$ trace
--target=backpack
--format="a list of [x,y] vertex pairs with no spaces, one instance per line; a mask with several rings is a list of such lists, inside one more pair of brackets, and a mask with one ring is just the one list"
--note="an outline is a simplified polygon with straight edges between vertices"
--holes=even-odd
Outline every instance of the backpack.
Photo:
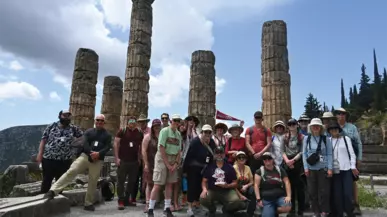
[[[306,135],[308,136],[307,141],[306,142],[309,147],[310,150],[311,148],[311,144],[310,146],[311,142],[311,134]],[[324,142],[325,148],[326,146],[326,138],[328,138],[324,135],[322,135],[320,136],[322,140]]]
[[[124,136],[126,132],[127,127],[126,129],[126,127],[122,128],[121,129],[122,136]],[[137,128],[135,128],[139,133],[140,131],[141,136],[144,137],[143,132]]]
[[[266,179],[265,174],[265,170],[264,166],[262,166],[260,167],[261,177],[264,182]],[[282,176],[281,171],[279,166],[275,165],[274,166],[274,167],[277,171],[279,173],[281,182],[282,182]]]
[[345,136],[348,136],[351,140],[352,145],[354,152],[356,156],[357,157],[358,157],[359,151],[358,145],[357,141],[353,139],[348,135],[346,135],[348,134],[344,132],[346,131],[341,131],[343,132],[342,134],[344,137],[345,139]]
[[100,186],[102,197],[103,197],[105,201],[112,201],[114,199],[115,191],[116,187],[114,182],[111,180],[104,179],[100,181]]
[[[252,142],[252,136],[254,131],[252,130],[254,130],[254,126],[250,126],[252,127],[249,127],[250,144],[251,146]],[[265,127],[263,127],[263,129],[265,137],[265,145],[267,145],[267,128]]]

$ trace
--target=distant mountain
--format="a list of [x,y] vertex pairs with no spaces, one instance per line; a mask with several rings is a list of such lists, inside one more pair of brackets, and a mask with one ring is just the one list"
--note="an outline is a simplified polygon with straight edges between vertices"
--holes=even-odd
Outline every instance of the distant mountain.
[[36,155],[38,151],[39,143],[41,139],[42,134],[47,125],[31,125],[29,126],[17,126],[5,129],[0,132],[0,172],[2,172],[10,165],[19,164],[25,161],[30,161],[32,155]]

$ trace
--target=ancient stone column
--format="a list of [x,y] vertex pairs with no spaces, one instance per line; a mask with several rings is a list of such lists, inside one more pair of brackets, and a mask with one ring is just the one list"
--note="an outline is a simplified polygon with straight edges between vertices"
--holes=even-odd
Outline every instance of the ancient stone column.
[[96,88],[98,73],[99,62],[99,57],[96,52],[90,49],[80,48],[77,52],[75,60],[75,65],[72,82],[70,101],[70,111],[72,114],[72,123],[78,126],[83,130],[94,127],[95,106],[96,102]]
[[105,115],[105,126],[106,130],[114,136],[117,132],[120,126],[120,118],[122,106],[123,87],[123,83],[121,79],[117,76],[108,76],[104,78],[103,96],[102,99],[101,113]]
[[124,91],[122,103],[121,120],[121,126],[124,126],[129,116],[138,116],[142,113],[148,116],[148,104],[149,82],[149,75],[148,71],[150,67],[151,49],[151,41],[153,20],[152,7],[153,0],[132,0],[131,24],[128,50],[127,55],[127,63],[125,75]]
[[265,126],[270,127],[273,125],[276,120],[282,120],[286,122],[291,116],[292,112],[291,107],[291,102],[290,87],[291,83],[289,71],[288,53],[287,46],[287,30],[286,23],[281,20],[276,20],[272,21],[268,21],[263,24],[262,33],[262,46],[261,61],[262,59],[261,68],[262,78],[261,82],[262,90],[262,111],[264,115],[264,122]]
[[208,124],[212,126],[216,125],[215,124],[216,102],[216,83],[215,78],[216,74],[215,69],[215,56],[212,51],[207,51],[199,50],[192,53],[190,76],[190,82],[188,114],[196,116],[200,121],[200,125]]

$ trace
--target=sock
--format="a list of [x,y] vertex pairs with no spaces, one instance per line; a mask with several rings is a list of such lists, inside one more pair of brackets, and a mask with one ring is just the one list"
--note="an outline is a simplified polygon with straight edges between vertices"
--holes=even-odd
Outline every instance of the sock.
[[164,210],[167,210],[165,209],[170,208],[171,204],[171,199],[165,199],[165,205]]
[[149,209],[152,209],[153,210],[155,206],[156,200],[149,200]]

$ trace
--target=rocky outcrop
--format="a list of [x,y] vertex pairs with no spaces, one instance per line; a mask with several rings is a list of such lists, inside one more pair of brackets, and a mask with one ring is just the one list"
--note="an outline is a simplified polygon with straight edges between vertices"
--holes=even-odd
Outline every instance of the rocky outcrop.
[[263,24],[261,44],[262,48],[261,59],[262,60],[261,67],[261,71],[262,77],[261,81],[262,91],[262,110],[264,117],[264,124],[270,128],[277,120],[289,120],[292,114],[290,89],[291,81],[289,71],[289,66],[287,44],[287,27],[285,22],[281,20],[275,20],[273,21],[268,21]]
[[362,144],[367,145],[380,145],[384,143],[384,132],[381,126],[371,126],[370,127],[364,128],[360,128],[358,129],[360,137],[361,137]]
[[94,126],[95,107],[96,101],[96,87],[98,75],[99,57],[96,52],[90,49],[80,48],[76,54],[74,71],[73,76],[71,89],[70,104],[70,111],[72,114],[72,123],[78,126],[83,130],[91,128]]
[[125,75],[124,91],[122,104],[121,121],[121,127],[125,126],[129,116],[138,116],[141,114],[148,116],[148,104],[149,82],[149,75],[148,71],[150,68],[151,46],[152,28],[153,23],[152,4],[155,0],[132,0],[131,24],[130,31],[129,44],[127,54],[127,63]]
[[103,96],[102,99],[101,113],[105,115],[105,126],[106,130],[114,136],[117,132],[120,126],[120,118],[122,106],[123,87],[123,83],[121,79],[117,76],[108,76],[104,78]]
[[200,121],[200,125],[208,124],[212,126],[216,125],[215,124],[216,102],[216,82],[215,75],[216,77],[215,64],[215,57],[214,52],[210,51],[199,50],[192,53],[191,63],[190,78],[189,103],[188,110],[188,114],[196,116]]

